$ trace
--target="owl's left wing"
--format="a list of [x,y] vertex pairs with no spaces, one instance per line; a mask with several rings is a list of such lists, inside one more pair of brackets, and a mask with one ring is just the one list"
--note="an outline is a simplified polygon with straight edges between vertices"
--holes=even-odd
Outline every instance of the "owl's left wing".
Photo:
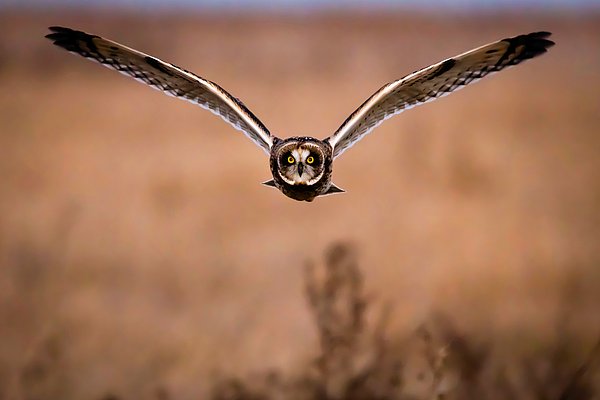
[[327,139],[333,148],[334,158],[340,155],[370,132],[385,120],[405,110],[446,95],[486,76],[544,53],[555,43],[546,39],[552,34],[548,32],[536,32],[505,39],[483,46],[415,72],[384,86],[370,97],[356,110],[351,114],[334,134]]
[[237,129],[241,131],[268,154],[273,144],[273,137],[259,119],[238,99],[234,97],[217,84],[196,75],[179,67],[120,44],[95,35],[63,27],[50,27],[51,33],[45,36],[56,45],[118,71],[169,95],[189,101],[202,107],[217,115]]

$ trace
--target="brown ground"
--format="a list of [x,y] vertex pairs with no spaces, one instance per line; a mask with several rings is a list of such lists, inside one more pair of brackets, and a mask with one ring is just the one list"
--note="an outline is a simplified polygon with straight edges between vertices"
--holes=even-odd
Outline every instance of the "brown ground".
[[[318,260],[332,241],[349,240],[357,248],[367,291],[376,304],[394,304],[389,330],[394,337],[409,337],[438,310],[471,336],[517,352],[534,351],[555,340],[557,324],[572,331],[572,352],[586,354],[600,333],[600,111],[600,16],[574,15],[439,16],[398,14],[380,15],[234,17],[197,15],[115,15],[103,10],[98,16],[54,13],[49,15],[3,12],[0,21],[0,399],[98,399],[111,393],[131,399],[153,398],[159,387],[177,399],[196,399],[209,391],[214,374],[247,376],[266,370],[295,371],[317,354],[317,335],[303,296],[303,268],[308,260]],[[309,203],[296,202],[258,183],[270,178],[266,158],[245,137],[208,112],[152,91],[129,79],[51,46],[43,37],[47,26],[59,24],[97,33],[180,65],[219,83],[242,100],[277,135],[329,136],[354,108],[382,84],[414,70],[495,39],[541,29],[552,31],[557,44],[547,55],[391,120],[337,161],[334,181],[348,192]]]

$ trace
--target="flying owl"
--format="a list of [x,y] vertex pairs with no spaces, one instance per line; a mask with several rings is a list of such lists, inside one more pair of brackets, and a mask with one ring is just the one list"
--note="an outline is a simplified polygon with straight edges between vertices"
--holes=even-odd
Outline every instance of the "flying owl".
[[536,32],[496,41],[417,71],[383,86],[354,111],[331,136],[323,140],[311,137],[293,137],[281,139],[271,134],[265,126],[242,102],[215,83],[170,63],[101,37],[64,27],[49,27],[51,33],[45,36],[56,45],[69,51],[98,62],[172,96],[187,100],[204,108],[219,116],[243,133],[269,155],[270,168],[273,178],[263,184],[279,189],[286,196],[299,201],[313,201],[316,197],[345,191],[332,183],[333,161],[385,120],[410,108],[444,96],[486,76],[545,53],[555,43],[547,39],[551,34],[547,32]]

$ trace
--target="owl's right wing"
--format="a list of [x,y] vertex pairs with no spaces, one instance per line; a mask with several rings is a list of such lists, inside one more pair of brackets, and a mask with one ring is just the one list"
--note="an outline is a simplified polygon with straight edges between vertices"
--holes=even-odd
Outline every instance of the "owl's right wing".
[[461,88],[486,76],[545,53],[555,43],[547,39],[551,34],[548,32],[536,32],[497,41],[448,59],[415,72],[384,86],[369,98],[349,116],[333,135],[327,139],[333,148],[333,157],[337,157],[369,133],[385,120],[410,108],[436,99]]
[[273,137],[260,120],[238,99],[231,95],[217,84],[174,65],[104,38],[68,28],[60,27],[50,27],[51,34],[46,35],[54,44],[67,50],[97,62],[131,77],[169,95],[189,101],[202,107],[221,117],[235,128],[241,131],[268,154],[273,144]]

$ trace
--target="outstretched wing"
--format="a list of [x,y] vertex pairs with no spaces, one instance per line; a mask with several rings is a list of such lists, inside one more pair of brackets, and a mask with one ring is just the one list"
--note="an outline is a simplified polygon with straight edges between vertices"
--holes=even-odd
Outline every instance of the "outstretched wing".
[[375,93],[350,115],[332,136],[327,139],[332,146],[334,159],[365,136],[385,120],[405,110],[446,95],[488,75],[545,53],[555,42],[545,39],[550,36],[550,32],[536,32],[505,39],[486,45],[420,70],[384,86]]
[[265,126],[247,108],[241,101],[231,95],[217,84],[176,66],[109,40],[93,35],[63,27],[49,27],[51,33],[45,36],[56,45],[69,51],[98,62],[110,68],[118,71],[165,93],[169,95],[187,100],[204,108],[219,116],[245,134],[268,154],[273,143],[273,138]]

